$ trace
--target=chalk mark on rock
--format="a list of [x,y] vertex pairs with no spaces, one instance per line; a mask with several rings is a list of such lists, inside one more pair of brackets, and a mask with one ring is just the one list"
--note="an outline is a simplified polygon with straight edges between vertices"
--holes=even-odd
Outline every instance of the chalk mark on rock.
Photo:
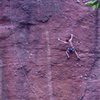
[[51,82],[52,77],[51,64],[50,65],[51,59],[50,55],[51,56],[50,42],[49,36],[49,32],[47,30],[45,33],[47,44],[47,68],[48,66],[47,75],[48,85],[49,91],[48,89],[49,92],[50,100],[54,100],[53,96],[53,92],[52,81]]

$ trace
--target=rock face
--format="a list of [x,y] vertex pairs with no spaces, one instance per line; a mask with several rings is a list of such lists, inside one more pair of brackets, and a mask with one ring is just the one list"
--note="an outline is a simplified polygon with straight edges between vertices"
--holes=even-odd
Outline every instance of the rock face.
[[[100,38],[100,33],[99,35],[100,29],[100,20],[99,11],[94,11],[90,8],[84,6],[84,2],[77,3],[75,0],[11,0],[1,0],[0,3],[0,100],[100,100],[100,58],[100,44],[99,46]],[[73,43],[82,61],[76,61],[76,57],[74,54],[70,55],[69,61],[65,53],[68,46],[58,41],[57,38],[59,37],[64,40],[72,33],[74,36]]]

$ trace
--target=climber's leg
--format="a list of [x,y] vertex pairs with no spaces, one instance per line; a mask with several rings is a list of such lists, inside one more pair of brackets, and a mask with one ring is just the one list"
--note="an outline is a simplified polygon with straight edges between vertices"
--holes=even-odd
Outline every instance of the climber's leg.
[[77,52],[76,51],[75,49],[75,53],[78,61],[79,59],[80,61],[80,58]]
[[66,50],[66,54],[69,60],[70,57],[67,51]]

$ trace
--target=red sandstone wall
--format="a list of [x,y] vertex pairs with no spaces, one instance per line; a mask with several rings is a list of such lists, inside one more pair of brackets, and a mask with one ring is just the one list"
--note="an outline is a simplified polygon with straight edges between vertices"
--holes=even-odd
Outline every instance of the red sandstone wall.
[[[80,2],[79,4],[74,0],[11,0],[13,1],[7,0],[1,0],[0,3],[0,100],[100,100],[100,64],[99,57],[100,49],[99,42],[100,35],[99,37],[100,27],[99,16],[97,16],[100,12],[96,12],[89,8],[84,6],[84,2]],[[57,40],[58,36],[64,39],[71,33],[74,34],[73,42],[80,57],[82,61],[76,61],[76,56],[71,54],[71,58],[68,60],[65,53],[66,49],[66,45],[63,44]]]

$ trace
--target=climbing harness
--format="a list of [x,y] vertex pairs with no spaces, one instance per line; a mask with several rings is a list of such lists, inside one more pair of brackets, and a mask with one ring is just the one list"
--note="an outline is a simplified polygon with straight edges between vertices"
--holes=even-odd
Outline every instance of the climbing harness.
[[68,53],[72,53],[71,54],[75,52],[75,48],[71,47],[67,48]]

